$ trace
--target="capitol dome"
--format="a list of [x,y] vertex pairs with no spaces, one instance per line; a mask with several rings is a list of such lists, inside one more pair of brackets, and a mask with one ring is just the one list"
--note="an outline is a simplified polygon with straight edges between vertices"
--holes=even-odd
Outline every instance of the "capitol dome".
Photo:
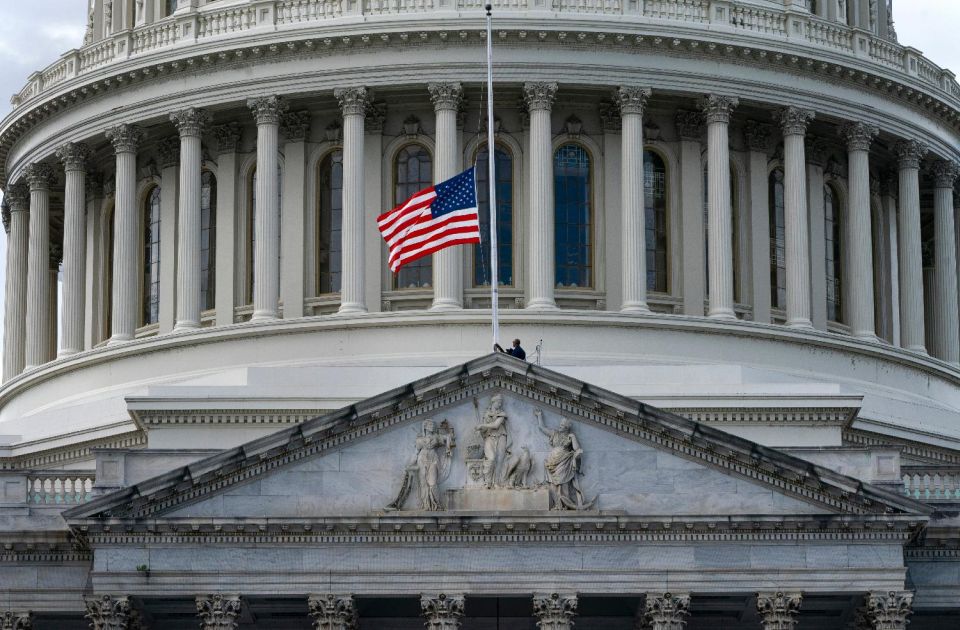
[[491,252],[488,243],[448,248],[391,274],[375,218],[414,193],[476,164],[481,228],[490,232],[485,11],[479,0],[91,0],[84,42],[29,78],[0,126],[0,177],[7,244],[0,440],[0,628],[276,628],[431,628],[633,628],[862,628],[954,629],[960,614],[960,220],[960,85],[953,74],[896,37],[893,0],[496,0],[492,12],[498,307],[504,340],[520,338],[529,363],[490,352]]

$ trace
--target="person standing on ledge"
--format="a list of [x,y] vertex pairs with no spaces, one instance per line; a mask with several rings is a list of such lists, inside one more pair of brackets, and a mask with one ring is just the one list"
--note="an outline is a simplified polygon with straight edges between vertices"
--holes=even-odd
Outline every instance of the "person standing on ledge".
[[499,352],[502,352],[522,360],[526,360],[526,354],[522,347],[520,339],[514,339],[512,343],[512,348],[505,350],[498,344],[494,344],[494,349]]

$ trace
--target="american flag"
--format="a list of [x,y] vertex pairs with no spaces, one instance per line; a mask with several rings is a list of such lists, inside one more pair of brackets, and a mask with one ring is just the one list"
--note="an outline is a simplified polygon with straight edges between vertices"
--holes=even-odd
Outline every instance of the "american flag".
[[472,167],[452,178],[418,192],[396,207],[378,217],[378,227],[389,248],[389,263],[391,271],[395,273],[404,265],[452,245],[480,242],[479,218],[475,184],[475,169]]

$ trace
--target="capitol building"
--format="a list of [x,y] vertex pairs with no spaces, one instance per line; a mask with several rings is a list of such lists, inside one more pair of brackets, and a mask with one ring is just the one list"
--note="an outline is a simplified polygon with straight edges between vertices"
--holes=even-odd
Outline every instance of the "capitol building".
[[[486,14],[482,0],[69,0],[90,5],[84,40],[27,78],[0,127],[0,184],[7,244],[0,420],[0,630],[533,630],[954,630],[960,626],[960,87],[954,75],[896,36],[895,12],[916,9],[894,0],[496,0],[493,4],[494,120],[487,123]],[[448,248],[391,273],[375,218],[411,195],[476,164],[481,229],[490,233],[488,134],[495,136],[496,275],[489,243]],[[502,344],[521,338],[528,360],[491,352],[491,277],[497,277]]]

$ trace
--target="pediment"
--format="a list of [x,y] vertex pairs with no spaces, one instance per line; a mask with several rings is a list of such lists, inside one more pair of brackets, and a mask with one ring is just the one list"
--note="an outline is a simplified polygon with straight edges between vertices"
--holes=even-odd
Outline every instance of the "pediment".
[[930,511],[923,505],[787,455],[542,368],[502,355],[490,355],[106,496],[64,514],[73,526],[100,520],[271,519],[311,521],[342,518],[413,518],[466,515],[577,517],[738,518],[898,515],[923,515]]

